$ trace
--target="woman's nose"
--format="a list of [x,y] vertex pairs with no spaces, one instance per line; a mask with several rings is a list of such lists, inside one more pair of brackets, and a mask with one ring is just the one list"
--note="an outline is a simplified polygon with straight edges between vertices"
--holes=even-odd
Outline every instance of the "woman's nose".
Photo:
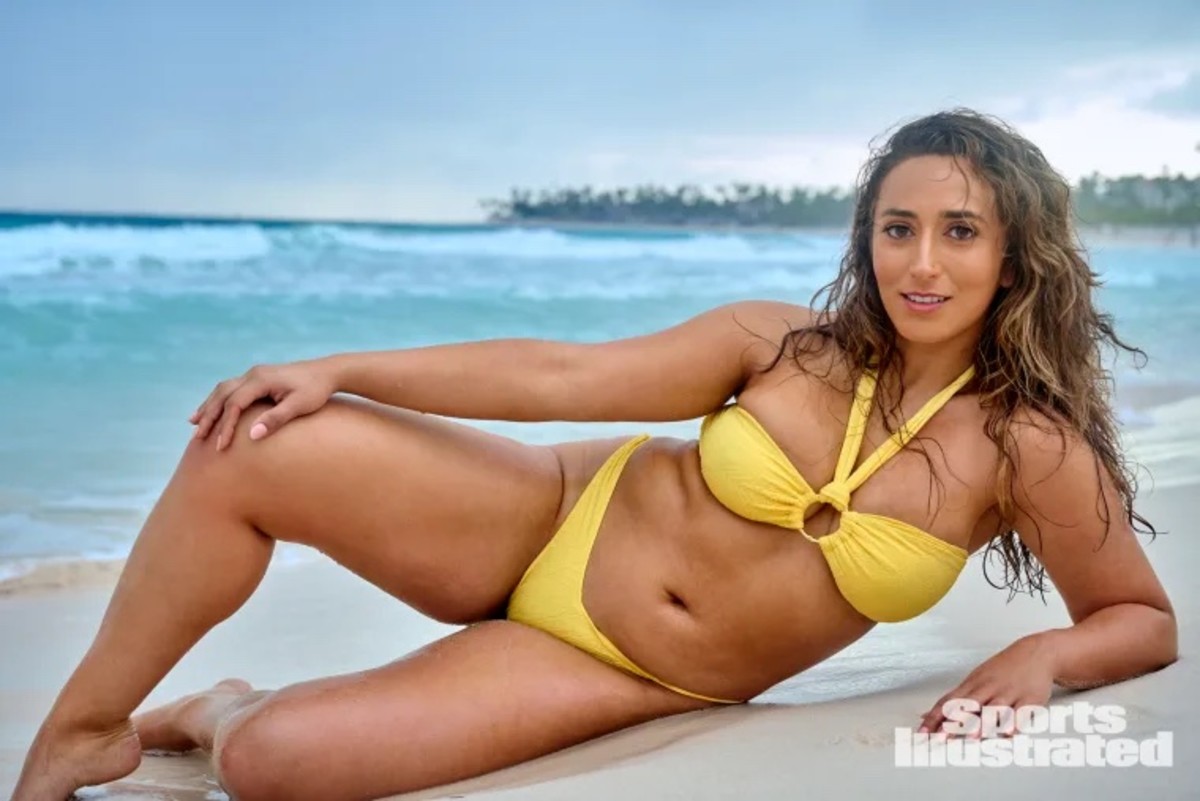
[[932,239],[928,237],[922,237],[917,243],[910,266],[910,272],[915,278],[927,279],[935,277],[940,273],[938,258]]

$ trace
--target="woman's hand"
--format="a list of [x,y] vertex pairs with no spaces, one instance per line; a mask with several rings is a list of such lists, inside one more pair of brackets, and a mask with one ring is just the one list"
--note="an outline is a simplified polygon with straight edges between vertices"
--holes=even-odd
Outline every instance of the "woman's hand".
[[257,400],[270,397],[276,405],[258,416],[250,428],[250,439],[261,439],[296,417],[312,413],[322,407],[337,390],[333,369],[326,360],[312,360],[275,365],[254,366],[241,376],[220,382],[189,419],[197,428],[193,437],[202,441],[215,431],[217,450],[224,450],[231,443],[237,423],[243,411]]
[[[1055,665],[1052,647],[1049,642],[1049,631],[1042,634],[1022,638],[978,666],[955,688],[943,696],[923,716],[919,732],[938,732],[947,719],[942,706],[951,699],[969,699],[978,703],[980,707],[989,706],[1009,707],[1014,711],[1024,705],[1047,705],[1052,694],[1055,678]],[[1005,734],[1012,734],[1011,720],[1006,720],[1010,725]],[[974,732],[970,736],[978,736],[979,732]]]

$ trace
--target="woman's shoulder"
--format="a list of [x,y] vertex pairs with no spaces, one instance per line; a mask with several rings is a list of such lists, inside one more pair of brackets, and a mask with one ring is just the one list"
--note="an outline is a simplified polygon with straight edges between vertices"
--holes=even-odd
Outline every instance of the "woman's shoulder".
[[1111,477],[1106,475],[1104,461],[1084,432],[1060,413],[1023,406],[1017,408],[1007,423],[1005,437],[1007,456],[1011,458],[1012,476],[1011,490],[1015,500],[1031,503],[1033,507],[1057,507],[1068,501],[1094,501],[1096,492],[1110,485]]
[[727,314],[739,337],[743,338],[745,347],[744,359],[752,374],[768,371],[787,360],[795,348],[789,346],[789,340],[796,335],[810,329],[819,321],[817,313],[807,306],[775,300],[742,300],[718,307]]
[[1017,406],[1006,422],[1005,436],[1012,445],[1017,455],[1028,458],[1036,462],[1049,456],[1063,456],[1069,451],[1080,447],[1087,448],[1088,444],[1082,433],[1063,415],[1052,410],[1037,408],[1028,404],[1022,404]]
[[817,312],[806,306],[777,300],[747,299],[726,304],[719,308],[728,311],[736,322],[763,336],[779,338],[791,331],[802,330],[812,326],[817,320]]

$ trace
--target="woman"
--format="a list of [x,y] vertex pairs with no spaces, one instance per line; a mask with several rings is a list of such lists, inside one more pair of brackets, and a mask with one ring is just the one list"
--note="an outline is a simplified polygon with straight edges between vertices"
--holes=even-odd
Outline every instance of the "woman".
[[[16,801],[59,801],[79,786],[114,780],[137,767],[142,749],[208,749],[220,782],[238,799],[367,799],[469,777],[653,718],[747,699],[836,653],[877,624],[920,615],[950,590],[968,555],[985,547],[1004,560],[1009,587],[1040,587],[1044,572],[1060,590],[1075,625],[1027,635],[986,661],[945,696],[1011,706],[1048,701],[1054,683],[1080,686],[1123,680],[1170,664],[1177,656],[1174,612],[1134,535],[1134,485],[1117,445],[1099,346],[1125,347],[1093,305],[1094,277],[1074,244],[1068,188],[1036,148],[995,120],[964,111],[931,115],[900,128],[864,168],[847,254],[819,312],[769,300],[724,305],[656,334],[598,344],[503,340],[331,357],[256,369],[220,384],[192,417],[197,432],[136,542],[94,643],[61,693],[30,750]],[[472,625],[399,661],[365,672],[258,693],[236,679],[134,718],[130,716],[167,672],[208,630],[237,610],[259,584],[277,539],[313,546],[411,606],[439,620]],[[699,442],[641,436],[534,447],[421,413],[474,419],[628,421],[704,420]],[[924,717],[930,731],[942,724],[940,701]]]

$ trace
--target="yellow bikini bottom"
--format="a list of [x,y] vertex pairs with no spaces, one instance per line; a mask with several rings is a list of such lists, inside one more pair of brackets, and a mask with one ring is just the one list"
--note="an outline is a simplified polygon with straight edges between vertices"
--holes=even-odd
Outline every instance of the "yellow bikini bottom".
[[634,451],[650,437],[645,433],[626,442],[609,457],[589,483],[555,535],[528,568],[509,599],[506,618],[544,631],[613,666],[656,683],[681,695],[716,703],[735,704],[741,701],[712,698],[674,686],[648,673],[623,654],[594,624],[583,604],[583,581],[593,545],[605,512],[623,468]]

